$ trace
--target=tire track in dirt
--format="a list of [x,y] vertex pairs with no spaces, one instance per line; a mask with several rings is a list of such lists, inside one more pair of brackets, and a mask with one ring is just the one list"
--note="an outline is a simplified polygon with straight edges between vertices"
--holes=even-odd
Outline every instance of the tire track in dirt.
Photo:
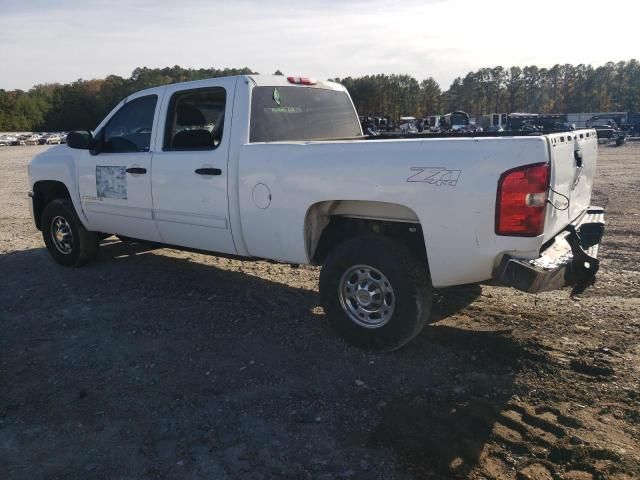
[[[595,480],[640,478],[640,458],[633,453],[639,451],[638,444],[621,432],[613,445],[602,443],[600,435],[592,426],[600,421],[597,416],[586,412],[579,416],[560,406],[550,403],[531,404],[520,399],[519,395],[499,396],[491,400],[474,396],[478,389],[470,388],[470,394],[462,397],[456,395],[455,389],[446,397],[420,393],[397,398],[384,409],[381,422],[372,439],[375,443],[392,448],[399,456],[409,472],[417,478],[434,471],[440,472],[438,478],[456,478],[508,480]],[[605,382],[614,377],[612,370],[576,368],[572,354],[558,361],[551,350],[528,342],[515,344],[495,341],[493,345],[494,361],[501,363],[521,349],[518,361],[522,368],[535,369],[532,363],[544,364],[543,371],[564,375],[568,382],[571,375],[579,375]],[[622,415],[629,415],[624,405],[618,405]]]

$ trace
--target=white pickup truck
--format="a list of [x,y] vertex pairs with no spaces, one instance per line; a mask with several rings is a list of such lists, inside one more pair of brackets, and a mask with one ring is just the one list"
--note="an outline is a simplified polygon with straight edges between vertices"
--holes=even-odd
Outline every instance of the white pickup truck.
[[141,91],[126,98],[92,131],[76,131],[68,135],[67,144],[50,148],[35,157],[28,167],[33,218],[53,259],[66,266],[79,266],[97,255],[100,239],[115,235],[194,250],[246,258],[261,258],[296,264],[321,264],[320,297],[331,324],[349,341],[368,349],[390,350],[408,343],[430,319],[433,288],[490,281],[534,293],[570,285],[580,290],[592,283],[599,264],[595,256],[604,228],[604,210],[589,205],[597,157],[597,138],[594,129],[534,136],[486,135],[464,136],[428,135],[402,139],[363,136],[352,100],[342,85],[299,77],[246,75],[175,84]]

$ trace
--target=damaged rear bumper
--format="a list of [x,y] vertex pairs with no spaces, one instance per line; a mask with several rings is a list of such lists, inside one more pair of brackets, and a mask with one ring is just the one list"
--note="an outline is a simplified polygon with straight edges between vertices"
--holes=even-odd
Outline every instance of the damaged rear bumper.
[[494,278],[500,284],[510,286],[529,293],[535,293],[562,288],[568,286],[574,286],[572,294],[580,293],[595,282],[595,276],[599,267],[599,262],[597,258],[598,249],[604,230],[604,209],[597,207],[590,207],[585,213],[556,236],[541,253],[540,257],[532,260],[528,259],[515,258],[509,255],[505,255],[498,266],[494,271]]

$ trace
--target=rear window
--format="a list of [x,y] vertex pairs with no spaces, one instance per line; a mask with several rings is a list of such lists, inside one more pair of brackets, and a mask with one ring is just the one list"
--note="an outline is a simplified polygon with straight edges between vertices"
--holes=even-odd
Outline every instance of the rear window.
[[284,86],[286,87],[257,87],[253,89],[252,95],[250,133],[250,142],[295,141],[361,136],[359,120],[347,94],[341,91],[302,87]]

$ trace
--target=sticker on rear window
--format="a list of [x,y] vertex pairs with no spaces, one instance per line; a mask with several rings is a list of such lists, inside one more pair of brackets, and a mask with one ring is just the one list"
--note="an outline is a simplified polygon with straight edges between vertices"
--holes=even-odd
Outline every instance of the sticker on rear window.
[[302,108],[292,107],[280,107],[274,108],[276,107],[272,108],[264,108],[265,113],[300,113],[304,110]]

